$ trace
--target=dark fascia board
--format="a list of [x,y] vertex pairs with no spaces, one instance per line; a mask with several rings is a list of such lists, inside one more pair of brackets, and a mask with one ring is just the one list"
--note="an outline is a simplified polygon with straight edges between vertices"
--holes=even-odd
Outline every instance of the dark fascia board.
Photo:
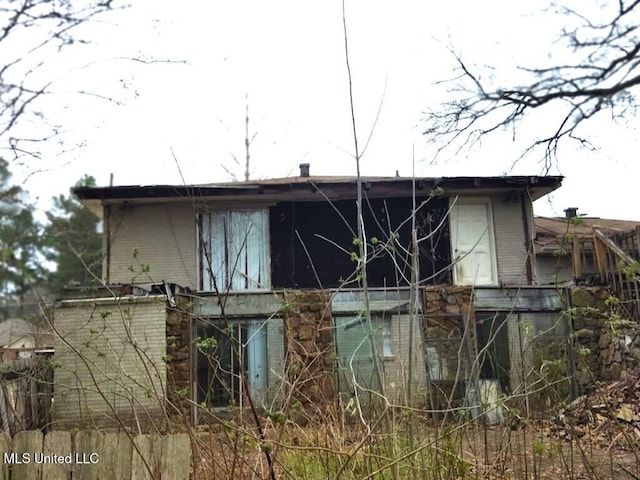
[[254,185],[240,186],[218,186],[214,187],[196,186],[153,185],[149,186],[125,186],[103,187],[79,187],[73,189],[73,193],[81,200],[112,200],[155,198],[191,198],[195,196],[203,197],[218,196],[260,194],[260,188]]
[[[328,179],[324,177],[317,179],[313,177],[293,177],[288,179],[257,181],[210,185],[159,185],[139,186],[77,187],[72,191],[81,200],[93,200],[110,201],[144,199],[191,199],[219,197],[232,197],[236,198],[262,196],[304,193],[308,194],[318,190],[330,193],[329,198],[356,196],[356,177]],[[480,194],[486,190],[523,191],[527,189],[533,192],[533,199],[538,198],[560,187],[563,177],[559,176],[504,176],[500,177],[441,177],[437,178],[423,177],[415,179],[416,193],[423,196],[438,187],[443,188],[446,196],[449,191],[476,191]],[[367,177],[363,179],[363,187],[370,196],[410,196],[413,189],[414,178]]]

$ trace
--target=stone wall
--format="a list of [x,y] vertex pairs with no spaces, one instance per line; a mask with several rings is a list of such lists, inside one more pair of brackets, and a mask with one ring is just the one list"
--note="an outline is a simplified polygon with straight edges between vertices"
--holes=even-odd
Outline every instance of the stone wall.
[[168,414],[174,418],[182,416],[186,419],[190,418],[191,383],[190,378],[191,346],[190,329],[191,323],[190,302],[186,297],[176,296],[176,307],[167,307],[166,328],[166,354]]
[[573,327],[574,331],[577,380],[581,393],[586,393],[593,389],[597,381],[612,381],[640,375],[640,329],[637,323],[628,321],[625,317],[622,309],[616,307],[615,301],[609,300],[610,294],[605,287],[574,287],[571,292],[571,302],[573,309]]
[[334,368],[335,351],[334,347],[330,292],[317,290],[310,291],[296,291],[286,292],[284,300],[285,352],[285,374],[290,387],[293,387],[292,397],[303,404],[322,403],[333,400],[335,395]]
[[473,313],[471,306],[471,287],[466,286],[448,285],[443,285],[439,286],[429,286],[425,287],[425,310],[427,316],[433,315],[452,314],[464,314],[469,315]]

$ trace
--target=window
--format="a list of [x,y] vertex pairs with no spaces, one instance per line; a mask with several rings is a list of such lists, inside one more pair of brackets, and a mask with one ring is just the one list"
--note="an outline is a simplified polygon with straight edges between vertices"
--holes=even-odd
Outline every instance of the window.
[[388,318],[384,318],[381,320],[382,352],[384,358],[393,358],[394,356],[392,335],[391,326],[391,320]]
[[203,403],[211,407],[243,406],[246,394],[242,380],[242,371],[245,371],[250,393],[254,402],[261,402],[264,398],[267,385],[267,330],[266,321],[246,321],[226,323],[216,320],[200,322],[197,327],[197,352],[196,359],[197,399],[199,405]]
[[377,383],[377,377],[374,370],[374,362],[371,341],[375,342],[377,346],[376,350],[383,359],[392,359],[394,355],[391,324],[391,318],[373,315],[372,320],[373,331],[368,328],[366,317],[362,315],[355,316],[335,316],[335,335],[340,375],[339,380],[339,387],[342,392],[353,392],[357,386],[366,389],[370,388],[375,390]]
[[219,290],[246,290],[267,289],[271,287],[270,268],[268,214],[266,209],[257,210],[224,211],[203,213],[201,222],[202,230],[200,257],[203,290],[214,290],[216,285]]

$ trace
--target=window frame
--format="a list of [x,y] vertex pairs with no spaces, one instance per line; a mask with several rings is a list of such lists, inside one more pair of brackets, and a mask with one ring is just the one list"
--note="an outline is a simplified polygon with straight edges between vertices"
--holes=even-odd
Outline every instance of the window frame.
[[[268,319],[235,319],[225,322],[219,319],[203,319],[195,322],[195,353],[192,368],[194,379],[194,399],[197,404],[206,404],[207,408],[218,409],[233,406],[244,407],[246,394],[250,394],[254,402],[262,402],[268,388]],[[199,347],[197,342],[208,338],[216,338],[215,345],[208,350]],[[243,369],[247,377],[249,392],[246,392],[241,374]],[[234,348],[238,348],[239,359],[235,357]],[[255,346],[254,342],[261,342],[260,346]],[[254,381],[262,374],[258,383]],[[203,373],[207,374],[204,382]],[[216,389],[221,395],[215,394]]]
[[[198,213],[198,258],[199,286],[202,291],[214,291],[213,273],[209,269],[209,259],[212,268],[216,273],[216,285],[219,292],[232,291],[262,291],[271,289],[271,264],[269,208],[253,208],[247,209],[202,210]],[[235,229],[243,229],[242,221],[247,222],[247,215],[250,221],[254,222],[241,240],[236,237]],[[257,215],[261,216],[259,224],[249,217]],[[256,247],[258,251],[249,256],[247,250]],[[251,276],[249,270],[257,271],[258,279]],[[216,223],[224,230],[220,232],[213,228]],[[250,232],[254,225],[258,225],[258,232]],[[258,264],[248,263],[249,258],[253,259]],[[241,286],[242,281],[245,285]]]

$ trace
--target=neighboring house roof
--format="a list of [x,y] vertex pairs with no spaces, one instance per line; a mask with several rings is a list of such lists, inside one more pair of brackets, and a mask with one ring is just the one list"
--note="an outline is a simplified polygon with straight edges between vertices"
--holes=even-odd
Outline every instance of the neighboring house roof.
[[[75,195],[97,214],[101,215],[102,204],[119,203],[126,201],[142,202],[163,199],[171,199],[175,201],[190,201],[203,198],[276,201],[291,199],[304,200],[321,199],[323,194],[330,198],[354,198],[356,188],[357,178],[352,176],[297,176],[242,182],[236,182],[188,185],[152,185],[93,187],[80,187],[74,189]],[[435,187],[443,188],[446,195],[471,194],[483,191],[521,192],[526,189],[533,200],[541,197],[560,187],[563,176],[502,176],[500,177],[418,177],[361,177],[366,195],[371,198],[378,197],[411,196],[415,184],[416,195],[427,196]]]
[[12,348],[16,348],[20,346],[20,340],[28,338],[33,340],[33,343],[37,346],[53,345],[53,335],[49,332],[37,328],[36,326],[21,319],[13,318],[0,323],[0,348],[7,347]]
[[593,229],[598,228],[609,236],[613,236],[622,233],[628,232],[640,226],[640,221],[633,221],[610,219],[604,219],[596,217],[577,217],[579,222],[570,222],[566,217],[535,217],[535,224],[536,230],[535,245],[537,254],[555,254],[562,249],[570,249],[570,239],[575,237],[580,238],[589,238],[593,237]]

